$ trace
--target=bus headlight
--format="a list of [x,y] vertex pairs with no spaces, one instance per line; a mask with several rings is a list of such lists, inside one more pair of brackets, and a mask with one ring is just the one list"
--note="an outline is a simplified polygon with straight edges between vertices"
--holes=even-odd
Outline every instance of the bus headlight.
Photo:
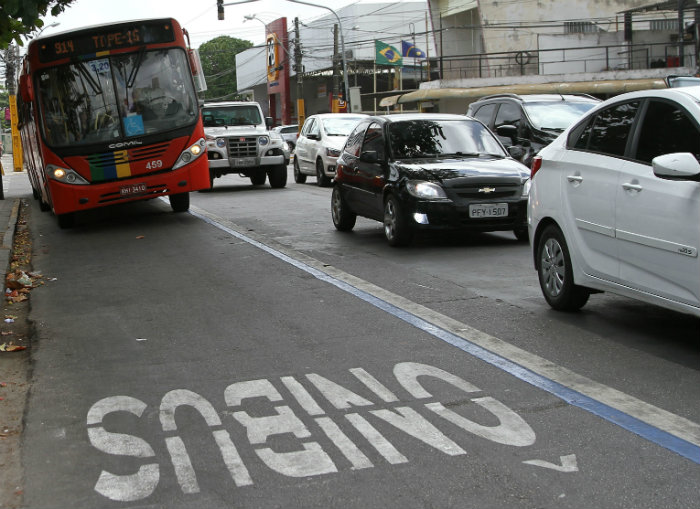
[[72,169],[61,167],[51,164],[46,167],[47,176],[52,179],[63,183],[77,185],[88,185],[89,182]]
[[180,156],[174,165],[172,169],[174,170],[192,162],[204,153],[205,153],[206,143],[204,139],[200,138],[196,143],[190,146],[182,152]]

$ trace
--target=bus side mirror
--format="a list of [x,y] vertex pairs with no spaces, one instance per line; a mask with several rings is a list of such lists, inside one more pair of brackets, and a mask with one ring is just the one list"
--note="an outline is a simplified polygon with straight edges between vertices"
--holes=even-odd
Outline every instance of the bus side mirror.
[[20,92],[23,102],[28,103],[32,103],[34,96],[32,83],[28,75],[21,75],[19,83]]

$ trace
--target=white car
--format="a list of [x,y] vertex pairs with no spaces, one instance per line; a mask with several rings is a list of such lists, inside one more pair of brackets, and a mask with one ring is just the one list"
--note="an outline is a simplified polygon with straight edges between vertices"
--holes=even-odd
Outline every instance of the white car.
[[528,211],[529,233],[542,293],[550,306],[559,310],[577,310],[586,303],[592,292],[607,291],[700,317],[700,226],[700,163],[700,87],[680,88],[642,91],[619,95],[598,105],[544,149],[533,160]]
[[294,177],[296,183],[304,183],[309,175],[316,176],[318,186],[328,186],[335,175],[336,167],[336,161],[350,133],[361,120],[368,116],[364,114],[329,113],[312,115],[306,118],[296,143],[294,163]]
[[284,125],[275,127],[271,129],[271,131],[279,134],[285,142],[287,142],[290,152],[293,152],[295,148],[299,130],[297,123],[292,125]]

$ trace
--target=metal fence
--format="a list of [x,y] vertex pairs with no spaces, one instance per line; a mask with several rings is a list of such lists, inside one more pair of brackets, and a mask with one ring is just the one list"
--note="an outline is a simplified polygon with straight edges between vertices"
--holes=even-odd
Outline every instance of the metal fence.
[[679,55],[679,46],[675,43],[657,43],[635,44],[624,43],[615,45],[601,45],[512,52],[447,56],[437,59],[442,79],[493,78],[511,76],[585,73],[620,70],[637,70],[663,67],[696,66],[696,54],[695,45],[684,44],[682,58]]

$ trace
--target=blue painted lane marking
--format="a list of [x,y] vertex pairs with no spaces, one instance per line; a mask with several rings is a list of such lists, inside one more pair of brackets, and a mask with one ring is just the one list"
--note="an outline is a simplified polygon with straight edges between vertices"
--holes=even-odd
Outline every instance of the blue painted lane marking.
[[530,384],[554,395],[572,405],[598,416],[656,444],[674,452],[700,465],[700,447],[644,422],[639,419],[536,373],[528,369],[429,322],[405,310],[304,263],[201,214],[190,210],[190,214],[223,231],[270,254],[275,257],[372,305],[457,348]]

